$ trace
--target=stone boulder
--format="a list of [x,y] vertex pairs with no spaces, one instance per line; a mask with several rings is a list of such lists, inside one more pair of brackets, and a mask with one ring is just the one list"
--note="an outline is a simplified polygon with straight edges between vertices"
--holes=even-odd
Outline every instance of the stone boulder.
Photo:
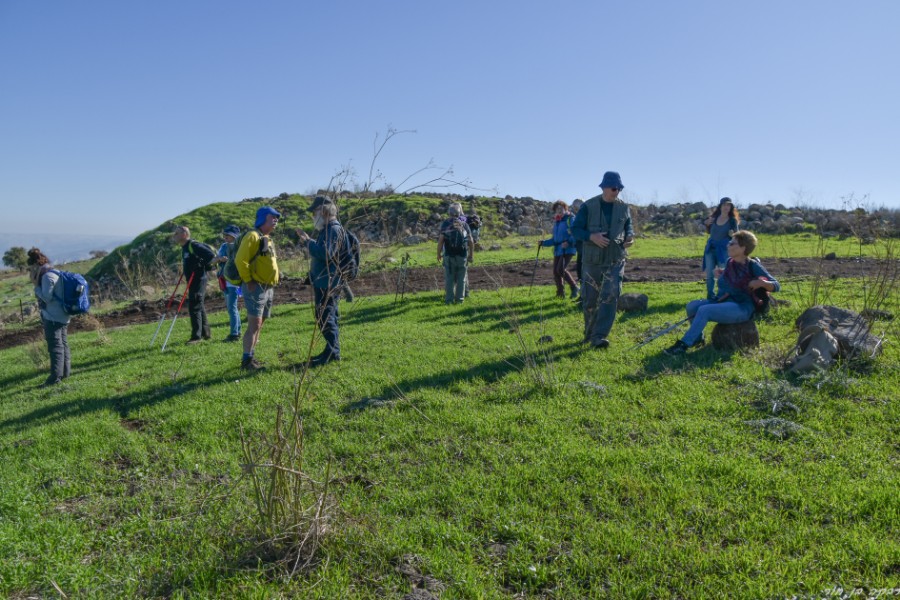
[[403,245],[409,246],[418,244],[423,243],[428,239],[422,236],[416,235],[410,235],[402,240]]
[[747,348],[754,348],[759,346],[759,333],[755,321],[751,320],[739,323],[731,324],[718,323],[715,326],[712,333],[712,344],[717,350],[724,351],[730,351],[739,350]]
[[850,310],[828,305],[819,305],[810,308],[800,315],[795,323],[796,328],[801,332],[815,326],[827,332],[837,340],[839,358],[852,358],[862,356],[873,356],[881,352],[881,340],[870,334],[870,326],[863,316]]
[[642,312],[648,309],[649,298],[646,294],[632,293],[627,293],[620,296],[618,301],[617,310],[625,312]]
[[798,349],[797,354],[786,361],[785,366],[785,371],[796,374],[803,374],[820,370],[825,370],[831,366],[839,352],[839,344],[837,339],[819,325],[812,325],[801,331],[798,341]]

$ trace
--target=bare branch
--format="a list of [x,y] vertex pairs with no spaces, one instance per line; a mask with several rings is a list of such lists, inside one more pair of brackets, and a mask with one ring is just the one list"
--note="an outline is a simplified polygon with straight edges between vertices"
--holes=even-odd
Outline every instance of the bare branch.
[[375,165],[381,153],[387,144],[394,136],[406,133],[417,133],[417,130],[398,130],[394,128],[389,123],[385,136],[380,145],[378,143],[380,134],[376,132],[373,142],[373,156],[370,164],[369,175],[366,183],[363,188],[363,192],[369,192],[376,181],[383,178],[382,173],[375,170]]

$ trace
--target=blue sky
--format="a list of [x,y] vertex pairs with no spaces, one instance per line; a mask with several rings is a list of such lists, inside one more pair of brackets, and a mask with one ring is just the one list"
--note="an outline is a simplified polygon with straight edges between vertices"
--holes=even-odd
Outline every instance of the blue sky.
[[640,204],[736,198],[738,206],[766,202],[840,208],[848,197],[854,206],[900,208],[900,154],[899,1],[775,1],[493,2],[232,1],[0,0],[0,231],[136,234],[202,204],[314,190],[347,163],[366,179],[375,134],[391,126],[418,132],[395,137],[377,162],[388,183],[396,184],[431,160],[482,188],[497,188],[500,194],[567,200],[594,195],[604,170],[621,172],[629,201]]

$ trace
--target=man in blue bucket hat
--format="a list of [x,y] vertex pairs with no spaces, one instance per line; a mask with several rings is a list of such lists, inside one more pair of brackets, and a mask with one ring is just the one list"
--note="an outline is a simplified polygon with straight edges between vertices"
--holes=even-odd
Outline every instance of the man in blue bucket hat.
[[572,233],[576,240],[581,240],[583,249],[582,260],[582,293],[585,327],[583,340],[594,348],[604,349],[610,346],[608,338],[616,316],[618,298],[621,294],[627,250],[633,244],[634,234],[630,210],[627,204],[618,198],[620,191],[625,189],[619,172],[607,171],[600,184],[603,193],[584,202],[576,216],[572,228]]

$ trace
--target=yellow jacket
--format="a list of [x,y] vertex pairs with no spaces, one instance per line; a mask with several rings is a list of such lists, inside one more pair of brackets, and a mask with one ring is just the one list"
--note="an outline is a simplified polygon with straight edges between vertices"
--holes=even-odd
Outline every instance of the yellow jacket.
[[276,285],[279,280],[279,273],[275,248],[269,236],[261,235],[259,231],[254,229],[249,231],[244,235],[235,257],[235,263],[243,282],[255,281],[267,285]]

